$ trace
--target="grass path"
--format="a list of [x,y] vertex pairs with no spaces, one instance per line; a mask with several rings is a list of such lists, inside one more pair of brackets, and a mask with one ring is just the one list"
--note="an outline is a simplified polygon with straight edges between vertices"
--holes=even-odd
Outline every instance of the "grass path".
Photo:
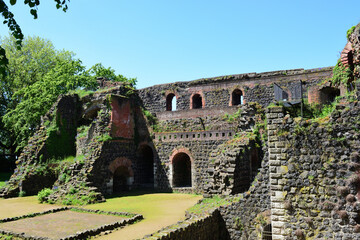
[[202,198],[201,196],[185,194],[171,194],[157,193],[155,194],[147,194],[136,196],[132,196],[117,198],[107,199],[108,202],[85,206],[86,208],[103,210],[108,211],[124,211],[138,213],[144,215],[144,220],[138,223],[116,231],[108,235],[97,238],[95,239],[104,239],[108,240],[117,239],[128,240],[140,238],[147,234],[150,234],[164,227],[175,223],[183,219],[185,215],[185,211],[190,207],[197,203],[198,200]]
[[[113,232],[110,234],[105,236],[101,236],[95,239],[104,239],[109,240],[116,239],[120,239],[124,240],[129,239],[137,239],[142,237],[147,234],[155,232],[163,227],[173,224],[183,219],[185,215],[185,211],[190,207],[197,203],[197,201],[203,197],[197,195],[166,193],[151,193],[147,194],[140,194],[136,196],[127,196],[107,199],[105,203],[94,204],[85,206],[84,208],[93,209],[97,209],[107,211],[120,211],[138,213],[143,215],[145,219],[135,224]],[[0,199],[0,219],[10,217],[18,216],[31,213],[43,211],[58,207],[60,206],[45,204],[38,204],[36,195],[35,196],[27,197],[7,199]]]

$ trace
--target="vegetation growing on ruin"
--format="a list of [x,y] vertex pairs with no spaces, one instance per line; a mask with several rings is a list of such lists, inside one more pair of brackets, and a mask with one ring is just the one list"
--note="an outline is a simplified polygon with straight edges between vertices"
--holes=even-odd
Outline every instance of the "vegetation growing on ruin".
[[151,112],[142,107],[141,109],[148,122],[151,126],[154,132],[158,132],[159,131],[158,120]]
[[340,84],[344,84],[345,86],[349,86],[349,83],[352,81],[353,77],[353,73],[351,68],[349,67],[345,67],[339,59],[336,65],[334,66],[333,71],[333,76],[331,80],[332,84],[335,86],[339,86]]
[[239,201],[242,197],[241,195],[236,197],[223,197],[219,195],[215,195],[210,198],[205,198],[198,203],[187,210],[188,214],[201,215],[206,214],[215,209],[221,206],[226,206]]
[[349,41],[350,36],[354,31],[356,27],[357,26],[352,26],[351,28],[347,30],[346,36]]
[[241,108],[239,108],[235,113],[231,114],[225,113],[225,115],[223,117],[224,121],[225,119],[226,121],[232,123],[230,122],[238,121],[240,116],[241,116]]
[[62,158],[69,156],[74,155],[76,151],[75,140],[76,129],[71,130],[66,128],[66,124],[65,119],[61,119],[61,117],[57,114],[49,125],[46,130],[47,137],[46,144],[46,148],[48,153],[48,157],[57,159]]

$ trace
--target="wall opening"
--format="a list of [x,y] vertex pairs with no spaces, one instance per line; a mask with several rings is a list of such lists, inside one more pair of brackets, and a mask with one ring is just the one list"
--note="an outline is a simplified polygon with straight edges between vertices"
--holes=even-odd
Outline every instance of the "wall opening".
[[260,162],[258,150],[256,147],[252,147],[254,148],[251,148],[250,153],[251,172],[251,182],[254,179],[258,172],[258,170],[261,166],[261,160]]
[[139,181],[142,186],[151,187],[155,186],[154,185],[154,156],[153,151],[151,147],[147,145],[142,145],[139,149],[139,158],[139,162],[138,167],[139,171],[138,175]]
[[194,96],[193,94],[192,101],[192,109],[198,109],[203,107],[202,100],[202,96],[199,94],[195,94]]
[[167,95],[166,100],[166,111],[176,111],[176,97],[174,93],[171,93]]
[[235,89],[232,93],[232,98],[231,105],[234,106],[243,104],[243,95],[241,90],[237,89]]
[[271,224],[266,225],[263,229],[262,234],[262,240],[272,240],[272,228]]
[[191,187],[192,185],[191,172],[191,161],[189,156],[185,153],[179,153],[174,156],[174,157],[172,161],[173,167],[173,187]]
[[130,189],[131,181],[131,174],[127,166],[119,166],[115,171],[113,177],[113,193],[117,193],[129,190]]
[[340,96],[340,89],[331,87],[325,87],[320,90],[321,94],[321,103],[324,104],[329,104],[335,101],[336,97],[339,96]]

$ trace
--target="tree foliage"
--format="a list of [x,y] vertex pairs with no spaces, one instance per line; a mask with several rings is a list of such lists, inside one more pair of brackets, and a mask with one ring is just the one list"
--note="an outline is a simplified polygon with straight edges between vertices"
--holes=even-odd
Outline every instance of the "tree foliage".
[[[0,12],[4,19],[3,23],[7,25],[12,35],[16,40],[16,47],[21,48],[22,43],[24,36],[19,25],[16,21],[13,13],[9,9],[8,5],[2,0],[0,0]],[[40,4],[40,0],[24,0],[24,5],[28,5],[29,9],[31,15],[36,19],[38,18],[37,11],[38,7]],[[0,73],[4,74],[8,63],[8,59],[6,57],[4,48],[0,47]],[[71,0],[54,0],[56,4],[56,9],[62,9],[65,13],[68,8],[67,3]],[[17,2],[17,0],[10,0],[10,5],[15,5]]]
[[115,70],[110,67],[109,68],[105,68],[101,63],[97,63],[89,69],[89,73],[93,76],[98,77],[103,77],[108,79],[109,80],[119,82],[126,82],[130,83],[134,86],[136,85],[137,79],[135,78],[128,78],[120,74],[118,75],[115,74]]
[[96,82],[82,64],[80,60],[75,58],[73,53],[66,51],[57,51],[50,41],[35,37],[26,38],[23,42],[23,47],[19,50],[16,46],[16,39],[12,37],[2,39],[3,44],[9,63],[7,69],[7,73],[2,79],[0,87],[0,115],[1,119],[0,130],[0,145],[11,153],[19,152],[27,143],[28,138],[32,135],[39,124],[41,116],[47,112],[60,94],[64,94],[71,90],[78,88],[95,88]]
[[28,37],[23,40],[23,45],[20,50],[17,46],[17,41],[15,37],[11,36],[10,37],[0,38],[2,45],[6,52],[8,63],[5,74],[0,74],[0,147],[3,153],[19,155],[22,149],[27,143],[30,136],[34,134],[40,123],[41,118],[51,107],[57,99],[59,95],[80,89],[96,90],[98,84],[96,80],[99,77],[104,77],[114,81],[128,82],[135,86],[136,78],[127,78],[121,75],[117,75],[111,67],[107,68],[100,63],[96,64],[88,70],[84,67],[79,59],[76,59],[74,53],[65,50],[57,51],[50,41],[37,37]]

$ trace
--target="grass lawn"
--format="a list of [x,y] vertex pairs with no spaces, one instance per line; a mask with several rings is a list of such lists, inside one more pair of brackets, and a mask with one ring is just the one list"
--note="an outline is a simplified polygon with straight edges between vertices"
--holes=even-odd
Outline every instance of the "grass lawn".
[[9,180],[11,175],[13,174],[11,173],[0,173],[0,188],[5,185],[5,181]]
[[[97,209],[107,211],[116,211],[136,213],[144,215],[144,220],[137,223],[115,231],[110,234],[99,237],[95,239],[104,239],[108,240],[115,239],[120,239],[124,240],[129,239],[136,239],[141,238],[145,235],[150,234],[159,230],[162,228],[184,219],[186,210],[197,203],[202,197],[198,195],[169,193],[131,193],[131,196],[124,196],[108,198],[106,202],[84,206],[84,208],[93,209]],[[0,219],[10,217],[19,216],[31,213],[43,211],[59,207],[59,206],[47,204],[39,204],[36,196],[6,199],[0,199]]]
[[100,237],[96,239],[105,239],[109,240],[114,239],[137,239],[142,237],[145,235],[150,234],[166,226],[176,223],[176,222],[184,219],[186,210],[198,202],[203,197],[198,195],[169,193],[152,193],[150,194],[142,194],[131,196],[127,196],[116,198],[110,198],[104,203],[95,204],[86,206],[85,208],[94,209],[98,209],[106,211],[122,211],[142,214],[145,218],[138,223],[116,231],[108,235]]

